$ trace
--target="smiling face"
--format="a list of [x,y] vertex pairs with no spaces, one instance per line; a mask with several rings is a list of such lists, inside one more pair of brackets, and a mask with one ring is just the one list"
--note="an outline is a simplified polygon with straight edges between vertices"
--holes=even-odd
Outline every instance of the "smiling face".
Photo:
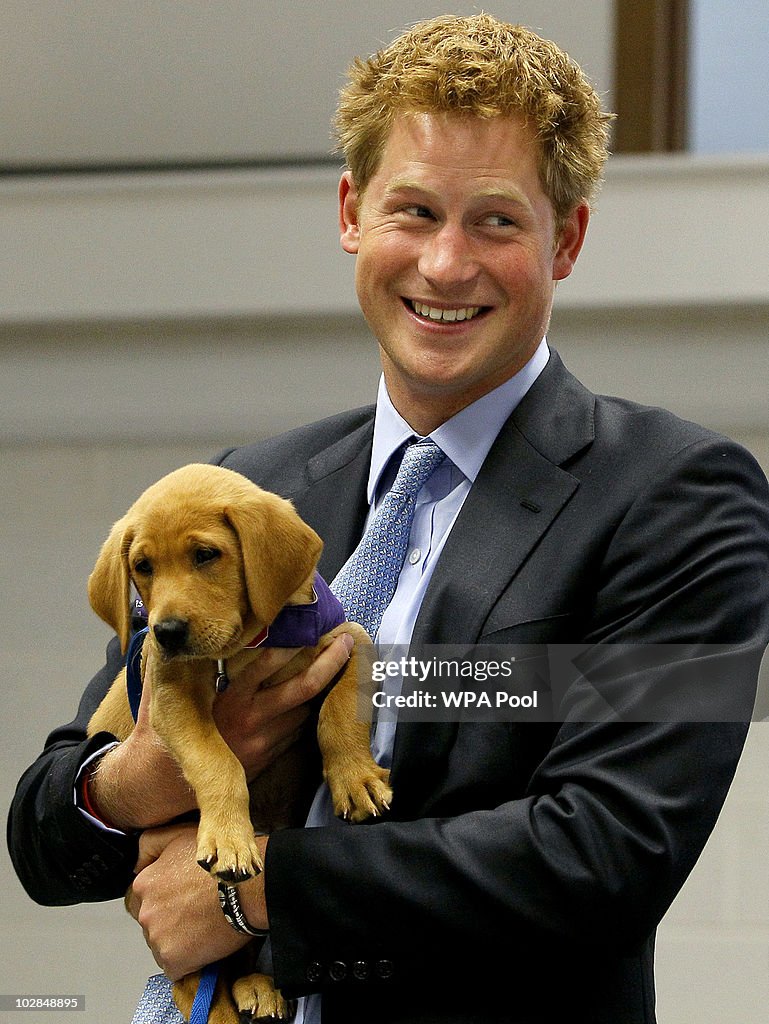
[[356,287],[361,308],[378,342],[388,391],[399,413],[420,433],[426,433],[515,374],[531,357],[545,333],[551,312],[555,282],[569,275],[580,250],[589,218],[586,202],[574,209],[556,238],[554,211],[539,182],[537,144],[524,125],[515,119],[417,113],[400,115],[395,121],[378,168],[361,196],[347,172],[339,185],[342,248],[356,256]]

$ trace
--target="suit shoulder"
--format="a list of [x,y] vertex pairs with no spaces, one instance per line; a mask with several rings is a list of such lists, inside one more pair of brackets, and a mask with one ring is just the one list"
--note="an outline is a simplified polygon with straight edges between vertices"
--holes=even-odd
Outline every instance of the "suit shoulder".
[[595,400],[596,432],[605,434],[610,438],[644,439],[649,440],[656,438],[660,444],[675,449],[700,441],[720,441],[733,444],[728,438],[712,429],[681,417],[665,408],[643,404],[623,397],[597,394]]
[[727,436],[712,429],[683,418],[668,410],[611,396],[597,395],[595,408],[596,446],[606,452],[608,458],[630,458],[638,473],[645,466],[651,472],[665,464],[687,463],[692,464],[709,462],[712,466],[724,465],[753,477],[762,489],[766,489],[766,477],[754,456],[740,444]]
[[565,367],[556,350],[551,349],[551,356],[547,366],[515,414],[517,424],[536,447],[540,447],[544,438],[546,455],[559,463],[581,453],[580,444],[594,451],[596,446],[618,458],[630,457],[635,463],[669,457],[692,445],[723,445],[733,449],[740,447],[724,435],[681,417],[664,408],[643,404],[624,397],[594,393]]
[[283,494],[289,494],[302,484],[307,464],[315,456],[341,441],[358,433],[364,434],[373,427],[374,405],[346,411],[257,442],[224,450],[212,461],[247,476],[259,485]]

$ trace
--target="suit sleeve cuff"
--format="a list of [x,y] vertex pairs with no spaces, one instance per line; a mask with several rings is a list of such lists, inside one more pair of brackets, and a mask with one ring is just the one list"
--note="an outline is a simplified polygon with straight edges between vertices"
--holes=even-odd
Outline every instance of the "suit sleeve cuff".
[[115,835],[126,836],[126,832],[112,826],[99,816],[89,797],[88,790],[88,782],[92,767],[99,760],[110,750],[119,745],[119,741],[111,741],[91,754],[82,764],[75,778],[74,793],[74,802],[81,815],[88,821],[97,828]]

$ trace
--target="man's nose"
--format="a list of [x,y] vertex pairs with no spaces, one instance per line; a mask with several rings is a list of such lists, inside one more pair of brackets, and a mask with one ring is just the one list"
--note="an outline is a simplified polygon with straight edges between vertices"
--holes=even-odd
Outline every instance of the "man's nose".
[[427,237],[418,263],[419,272],[428,281],[444,288],[467,284],[473,281],[478,274],[479,266],[473,242],[460,225],[444,224]]

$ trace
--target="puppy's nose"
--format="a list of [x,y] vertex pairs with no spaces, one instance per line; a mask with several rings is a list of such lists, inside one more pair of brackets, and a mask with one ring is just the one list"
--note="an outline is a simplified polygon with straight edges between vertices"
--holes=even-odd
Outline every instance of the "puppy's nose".
[[178,653],[185,645],[188,639],[189,627],[185,620],[177,618],[170,618],[159,621],[154,627],[154,634],[158,642],[165,652],[171,654]]

